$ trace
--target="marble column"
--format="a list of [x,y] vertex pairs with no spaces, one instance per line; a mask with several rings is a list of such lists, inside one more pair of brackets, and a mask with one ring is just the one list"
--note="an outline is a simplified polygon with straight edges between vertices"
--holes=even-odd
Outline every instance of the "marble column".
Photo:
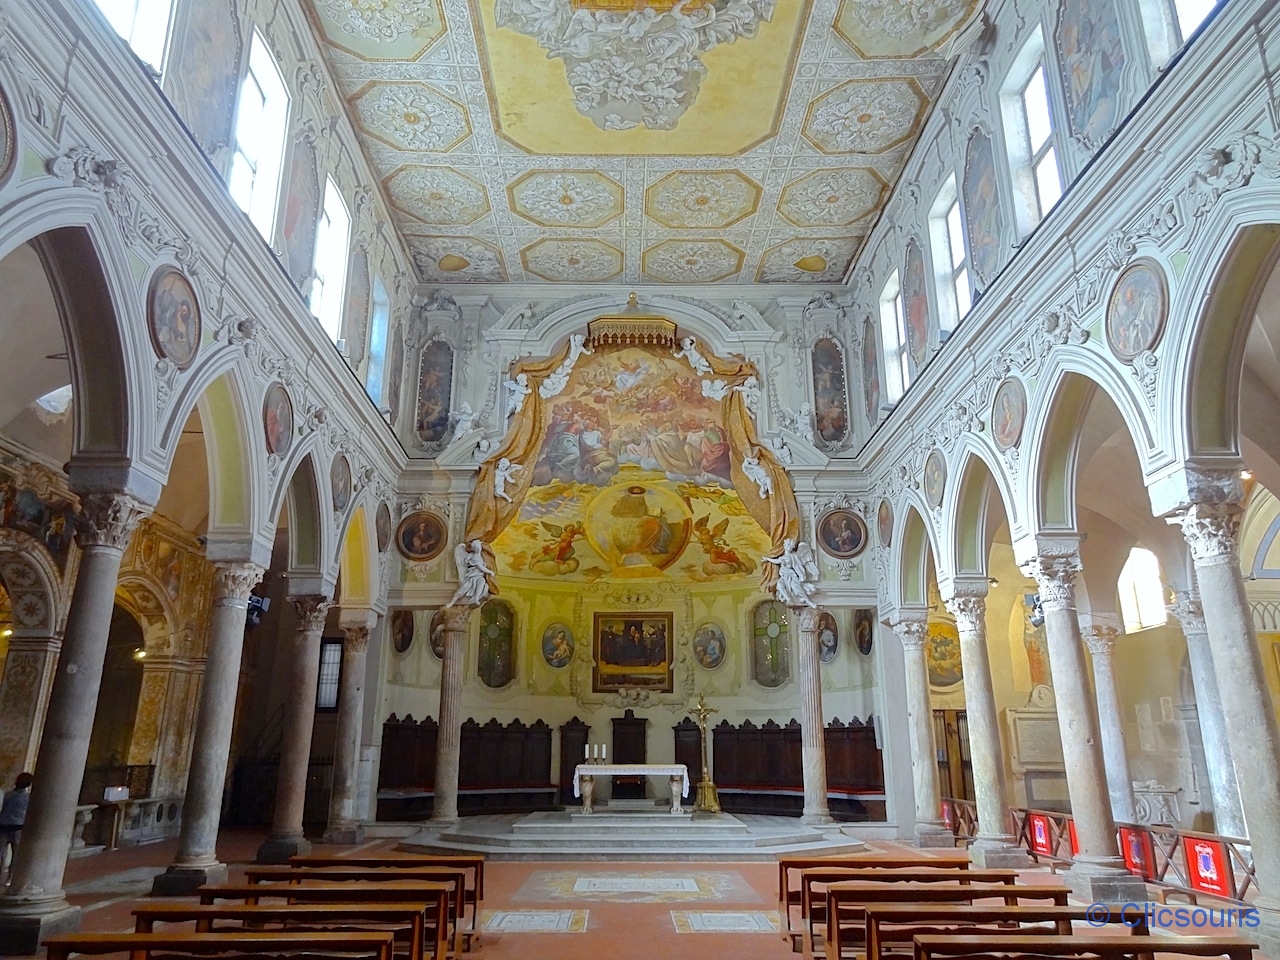
[[1238,556],[1238,543],[1241,508],[1236,504],[1211,505],[1195,504],[1177,518],[1191,550],[1216,677],[1229,678],[1230,695],[1222,698],[1223,713],[1234,759],[1239,792],[1261,893],[1254,903],[1261,917],[1261,928],[1255,932],[1264,940],[1264,952],[1273,953],[1280,948],[1280,729],[1269,692]]
[[216,564],[204,679],[200,696],[176,856],[170,867],[153,881],[152,895],[173,896],[190,894],[205,883],[225,882],[228,868],[217,859],[216,845],[230,750],[247,613],[247,601],[253,587],[261,581],[264,568],[254,563],[225,562]]
[[443,608],[443,632],[444,655],[440,685],[440,704],[432,820],[447,824],[458,820],[458,788],[462,710],[463,665],[466,643],[467,625],[473,607],[462,605]]
[[1196,713],[1202,740],[1211,796],[1214,810],[1214,830],[1219,834],[1243,838],[1248,836],[1242,808],[1232,749],[1223,712],[1223,705],[1199,595],[1191,591],[1177,591],[1167,611],[1180,623],[1187,644],[1188,660],[1196,702]]
[[1094,616],[1082,623],[1082,638],[1092,657],[1094,685],[1104,762],[1113,820],[1126,823],[1136,823],[1136,807],[1123,724],[1123,716],[1115,677],[1114,652],[1116,642],[1121,633],[1119,626]]
[[32,769],[37,754],[62,640],[52,636],[25,636],[17,630],[10,639],[0,680],[0,785],[11,785],[17,774]]
[[327,829],[323,838],[324,843],[352,844],[361,842],[365,833],[357,809],[357,796],[360,755],[360,738],[365,689],[367,654],[371,628],[377,620],[373,611],[355,611],[364,615],[357,620],[352,616],[353,612],[344,610],[340,622],[344,635],[332,782]]
[[1008,828],[1008,794],[986,634],[986,600],[983,592],[955,595],[945,603],[956,619],[964,678],[965,705],[977,811],[977,838],[968,848],[972,861],[979,866],[996,869],[1030,867],[1030,859],[1026,851],[1016,844]]
[[820,667],[817,632],[818,610],[807,606],[791,608],[799,627],[799,665],[800,711],[802,746],[802,767],[804,798],[802,821],[813,824],[830,823],[833,819],[829,812],[826,767],[825,732],[823,717]]
[[37,951],[41,939],[51,934],[74,931],[79,925],[79,909],[68,905],[62,886],[99,692],[121,558],[133,532],[149,508],[126,494],[87,494],[82,496],[76,538],[82,552],[34,773],[35,778],[22,838],[16,855],[7,892],[0,900],[0,954],[29,954]]
[[910,738],[915,800],[915,833],[917,845],[923,847],[954,847],[954,835],[943,825],[933,716],[930,702],[926,652],[928,633],[927,619],[923,616],[900,619],[892,625],[903,646],[908,728]]
[[292,599],[300,619],[293,643],[293,660],[288,691],[285,698],[280,760],[277,777],[273,824],[269,837],[257,851],[258,863],[284,863],[294,855],[307,855],[312,847],[303,834],[303,817],[316,704],[321,639],[331,600],[324,596],[312,595]]
[[1076,605],[1075,580],[1082,567],[1075,542],[1040,553],[1023,566],[1023,571],[1038,583],[1056,699],[1056,707],[1069,796],[1079,850],[1065,879],[1075,895],[1089,902],[1141,902],[1147,897],[1144,881],[1128,873],[1119,852],[1115,824],[1111,809],[1096,703],[1090,689]]

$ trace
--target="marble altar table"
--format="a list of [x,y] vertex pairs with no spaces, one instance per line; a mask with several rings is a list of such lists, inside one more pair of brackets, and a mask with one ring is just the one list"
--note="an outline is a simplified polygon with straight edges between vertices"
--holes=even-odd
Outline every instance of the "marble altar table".
[[584,763],[575,767],[574,784],[574,794],[583,800],[583,814],[593,813],[594,779],[599,776],[661,776],[669,778],[671,797],[671,813],[677,815],[685,813],[681,803],[681,797],[688,797],[689,781],[687,767],[682,764],[624,764]]

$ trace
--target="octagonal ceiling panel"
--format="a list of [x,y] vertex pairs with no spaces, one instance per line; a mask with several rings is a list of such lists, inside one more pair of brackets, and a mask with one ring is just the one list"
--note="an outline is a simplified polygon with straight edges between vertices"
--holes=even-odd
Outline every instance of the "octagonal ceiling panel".
[[464,226],[474,223],[490,211],[490,205],[484,187],[479,183],[451,168],[406,165],[396,171],[383,182],[392,206],[424,223],[440,226]]
[[412,61],[417,59],[446,33],[445,20],[439,0],[313,0],[312,13],[325,40],[336,48],[364,60],[387,61]]
[[447,153],[461,143],[471,132],[465,107],[430,86],[413,83],[370,83],[354,96],[352,102],[356,112],[359,129],[398,150]]
[[922,121],[927,100],[917,84],[910,78],[882,79],[848,81],[825,94],[810,105],[803,132],[810,142],[825,154],[857,153],[864,154],[880,154],[911,139]]
[[556,282],[603,282],[617,277],[622,272],[623,252],[597,239],[542,239],[521,252],[522,263],[526,272],[545,280]]
[[678,171],[664,177],[646,190],[645,209],[648,216],[662,225],[674,229],[724,228],[739,222],[755,212],[761,196],[761,186],[736,171],[699,172]]
[[978,0],[841,0],[835,23],[835,32],[861,56],[867,58],[911,58],[926,52],[950,37],[978,11]]
[[471,281],[503,282],[508,279],[501,252],[493,246],[483,241],[463,236],[411,236],[406,236],[409,252],[423,280],[430,282],[448,282]]
[[727,279],[741,271],[744,257],[742,250],[722,240],[693,240],[671,239],[645,251],[642,258],[643,272],[648,278],[667,283],[709,283]]
[[793,283],[816,282],[840,282],[862,242],[862,237],[839,238],[797,238],[779,245],[765,252],[756,279],[760,282],[784,282]]
[[878,211],[887,191],[887,184],[874,170],[857,168],[817,170],[789,184],[782,190],[777,210],[789,221],[799,227],[842,227],[856,222]]
[[508,188],[511,207],[515,213],[536,224],[548,227],[597,227],[620,216],[623,211],[623,186],[616,181],[595,171],[534,171],[521,177]]

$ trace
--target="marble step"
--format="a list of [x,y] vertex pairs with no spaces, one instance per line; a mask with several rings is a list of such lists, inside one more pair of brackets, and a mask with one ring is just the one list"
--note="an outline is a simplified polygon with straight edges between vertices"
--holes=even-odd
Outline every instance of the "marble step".
[[399,849],[428,853],[480,853],[496,860],[544,861],[548,860],[629,861],[774,861],[779,855],[792,854],[834,855],[865,850],[865,844],[849,838],[829,838],[817,833],[799,836],[756,838],[756,842],[709,846],[698,843],[663,844],[655,842],[566,844],[562,842],[499,844],[495,836],[464,836],[447,833],[439,836],[403,842]]
[[749,829],[735,818],[693,817],[688,815],[623,813],[573,814],[568,822],[549,818],[542,820],[526,820],[513,825],[512,832],[518,836],[562,837],[569,839],[586,836],[634,835],[656,837],[676,837],[692,839],[706,837],[750,837]]

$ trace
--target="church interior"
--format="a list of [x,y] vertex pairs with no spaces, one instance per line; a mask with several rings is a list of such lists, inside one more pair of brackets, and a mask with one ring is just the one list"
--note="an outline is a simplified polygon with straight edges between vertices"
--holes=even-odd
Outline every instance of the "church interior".
[[[627,906],[657,930],[645,956],[709,944],[742,957],[841,954],[838,886],[793,919],[785,857],[835,858],[856,867],[988,871],[1069,890],[1072,906],[1166,901],[1248,911],[1240,929],[1193,930],[1280,957],[1280,13],[1257,0],[0,0],[0,727],[1,955],[32,955],[50,937],[134,929],[130,909],[297,866],[323,854],[363,868],[453,869],[458,906],[440,892],[436,953],[629,957]],[[460,880],[462,863],[490,863],[489,908],[478,876]],[[1196,942],[1162,922],[1172,952]]]

